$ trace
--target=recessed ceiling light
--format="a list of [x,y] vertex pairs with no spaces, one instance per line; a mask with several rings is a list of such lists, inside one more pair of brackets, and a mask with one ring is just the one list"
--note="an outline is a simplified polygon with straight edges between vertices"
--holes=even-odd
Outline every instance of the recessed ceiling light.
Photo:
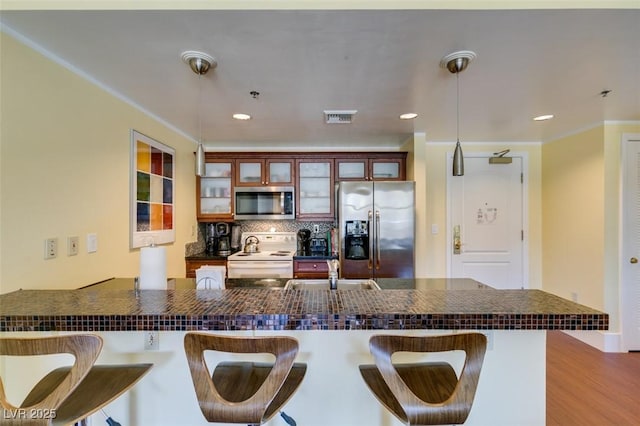
[[553,114],[549,114],[547,115],[541,115],[533,118],[534,121],[542,121],[549,120],[555,117],[554,116]]
[[404,113],[400,115],[399,118],[403,120],[410,120],[415,118],[419,115],[416,113]]
[[234,115],[233,113],[233,118],[237,120],[250,120],[251,118],[251,116],[247,114],[241,113],[235,113]]

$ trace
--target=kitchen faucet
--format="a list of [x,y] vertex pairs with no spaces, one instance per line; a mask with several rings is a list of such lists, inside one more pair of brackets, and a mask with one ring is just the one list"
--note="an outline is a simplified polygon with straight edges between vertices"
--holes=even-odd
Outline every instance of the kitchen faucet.
[[331,260],[327,260],[328,268],[328,276],[330,288],[332,290],[337,290],[339,262],[336,258]]

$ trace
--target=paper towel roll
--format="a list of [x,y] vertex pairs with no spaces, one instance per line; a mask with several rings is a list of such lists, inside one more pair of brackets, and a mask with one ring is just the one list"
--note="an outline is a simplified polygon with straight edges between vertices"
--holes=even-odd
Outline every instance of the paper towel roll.
[[164,247],[151,246],[153,247],[143,247],[140,251],[140,274],[139,287],[140,289],[167,290],[166,264],[166,251]]

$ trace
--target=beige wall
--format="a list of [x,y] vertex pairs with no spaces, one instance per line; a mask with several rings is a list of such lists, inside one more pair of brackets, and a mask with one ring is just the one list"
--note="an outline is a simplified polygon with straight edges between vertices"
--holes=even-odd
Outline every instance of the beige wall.
[[543,280],[544,288],[570,300],[575,292],[578,301],[594,308],[603,309],[602,291],[603,275],[604,231],[604,160],[603,127],[599,127],[545,144],[542,149],[543,185]]
[[[115,276],[134,276],[138,274],[139,250],[129,250],[129,169],[130,129],[135,129],[176,149],[176,242],[167,246],[167,276],[184,276],[184,246],[196,238],[190,234],[195,221],[194,143],[85,80],[21,44],[5,34],[1,34],[1,85],[0,184],[0,292],[4,293],[21,288],[71,288]],[[44,260],[44,238],[59,238],[59,253],[56,259]],[[66,240],[68,236],[80,236],[80,254],[70,257],[66,256]],[[86,250],[87,233],[98,233],[98,251],[89,255]]]
[[577,295],[578,302],[610,313],[610,331],[618,332],[620,328],[619,284],[620,262],[619,254],[620,236],[621,141],[623,133],[638,133],[640,125],[634,124],[606,123],[600,126],[545,144],[543,148],[543,246],[543,275],[544,289],[567,298]]

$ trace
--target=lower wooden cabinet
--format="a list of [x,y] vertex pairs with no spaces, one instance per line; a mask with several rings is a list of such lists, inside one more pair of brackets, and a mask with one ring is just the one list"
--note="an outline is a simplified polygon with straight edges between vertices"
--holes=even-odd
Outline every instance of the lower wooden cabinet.
[[315,259],[317,260],[294,260],[294,278],[305,278],[309,279],[320,278],[328,278],[328,266],[326,260]]
[[196,278],[196,270],[203,266],[209,265],[212,266],[226,266],[226,260],[194,260],[189,259],[185,260],[186,266],[186,278]]

